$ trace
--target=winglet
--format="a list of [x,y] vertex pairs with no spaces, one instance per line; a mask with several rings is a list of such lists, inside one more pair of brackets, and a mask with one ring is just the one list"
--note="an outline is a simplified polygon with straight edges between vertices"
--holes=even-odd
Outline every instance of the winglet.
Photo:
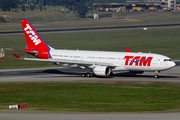
[[18,55],[14,53],[12,54],[17,58],[21,59],[23,58]]
[[126,48],[126,52],[131,52],[129,48]]

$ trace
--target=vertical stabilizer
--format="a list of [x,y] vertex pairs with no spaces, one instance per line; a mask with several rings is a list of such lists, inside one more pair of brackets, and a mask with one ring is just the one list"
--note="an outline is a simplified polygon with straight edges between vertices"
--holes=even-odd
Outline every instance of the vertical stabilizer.
[[27,44],[27,48],[23,50],[26,52],[39,58],[46,59],[51,58],[50,52],[49,51],[54,48],[52,48],[48,45],[45,42],[33,26],[29,21],[30,20],[25,19],[21,19],[21,21],[23,29]]
[[29,21],[30,20],[25,19],[21,19],[21,21],[23,29],[27,44],[29,50],[30,49],[44,49],[49,50],[50,48],[45,42],[33,26]]

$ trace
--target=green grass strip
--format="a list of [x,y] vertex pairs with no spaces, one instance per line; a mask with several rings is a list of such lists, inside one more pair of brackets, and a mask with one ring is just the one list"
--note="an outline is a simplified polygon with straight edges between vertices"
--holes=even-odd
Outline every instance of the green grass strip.
[[[59,49],[81,50],[106,51],[125,51],[126,47],[129,47],[132,52],[144,52],[148,53],[148,52],[161,54],[169,57],[173,60],[177,60],[180,59],[179,53],[180,49],[179,44],[180,46],[180,42],[179,33],[180,29],[179,27],[175,27],[173,28],[148,28],[147,32],[142,29],[130,30],[121,30],[99,31],[80,32],[60,33],[42,33],[41,36],[43,37],[47,44],[54,48]],[[4,61],[0,61],[0,69],[26,68],[49,67],[56,66],[54,65],[48,66],[46,62],[26,61],[17,59],[13,56],[13,52],[23,57],[26,55],[22,52],[12,51],[5,50],[5,59]],[[18,49],[22,50],[26,48],[26,44],[25,39],[23,34],[19,35],[3,35],[0,37],[1,45],[0,43],[0,48],[9,48]],[[26,56],[29,57],[33,57],[30,55]]]
[[22,104],[26,103],[28,105],[28,109],[46,110],[65,111],[70,111],[93,112],[123,112],[144,111],[160,111],[169,110],[180,109],[180,86],[151,85],[121,85],[99,84],[82,84],[60,83],[30,83],[32,84],[26,83],[0,83],[0,109],[7,109],[8,105],[15,104]]

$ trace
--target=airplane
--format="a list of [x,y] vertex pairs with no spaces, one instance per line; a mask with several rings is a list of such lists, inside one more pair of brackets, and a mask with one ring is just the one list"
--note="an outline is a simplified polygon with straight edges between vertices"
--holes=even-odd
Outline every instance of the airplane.
[[21,21],[23,29],[27,44],[27,48],[23,50],[17,50],[19,51],[27,53],[28,53],[38,58],[23,58],[14,53],[15,58],[20,58],[25,60],[42,61],[46,61],[51,63],[55,63],[57,65],[69,67],[76,67],[84,69],[88,70],[87,71],[87,73],[82,73],[81,76],[84,77],[100,76],[107,77],[114,74],[112,73],[115,71],[129,71],[132,73],[137,73],[135,74],[146,72],[155,72],[155,78],[159,78],[159,72],[165,70],[167,70],[172,68],[176,65],[169,57],[162,55],[153,53],[131,52],[128,47],[127,49],[126,47],[126,52],[122,52],[100,51],[95,51],[77,50],[55,49],[51,47],[46,43],[33,26],[29,21],[28,19],[21,19]]

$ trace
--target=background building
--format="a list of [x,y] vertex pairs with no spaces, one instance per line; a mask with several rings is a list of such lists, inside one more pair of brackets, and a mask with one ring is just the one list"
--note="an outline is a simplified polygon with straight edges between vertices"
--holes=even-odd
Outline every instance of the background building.
[[[127,7],[127,10],[131,9],[129,8],[133,9],[131,8],[135,6],[141,7],[145,10],[149,8],[147,7],[156,7],[158,11],[159,10],[176,10],[176,0],[140,0],[136,1],[128,1],[124,3],[93,3],[93,5],[99,8],[102,8],[100,9],[105,11],[105,7],[106,8],[114,8],[123,7],[123,6]],[[103,7],[104,9],[102,9]]]

